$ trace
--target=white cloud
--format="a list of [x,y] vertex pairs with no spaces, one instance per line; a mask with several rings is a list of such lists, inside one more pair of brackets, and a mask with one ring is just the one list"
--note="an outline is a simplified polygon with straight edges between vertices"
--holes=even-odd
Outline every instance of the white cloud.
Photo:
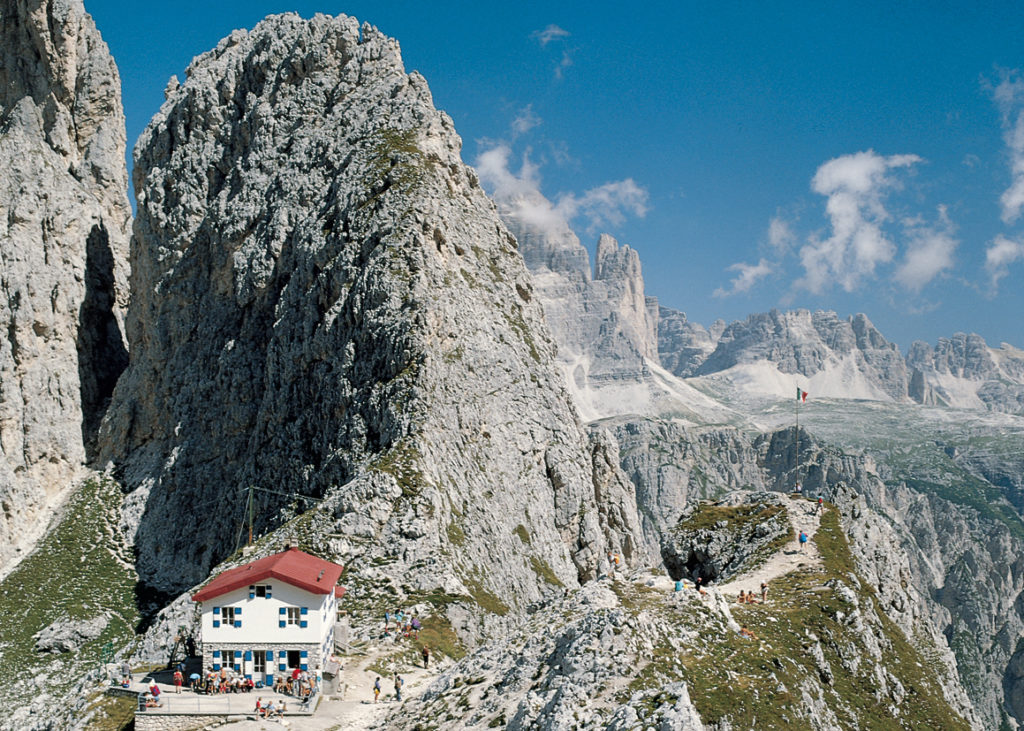
[[562,57],[558,65],[556,66],[554,74],[556,79],[563,79],[565,70],[572,66],[574,62],[568,50],[565,51],[563,51]]
[[950,220],[945,206],[939,206],[937,223],[929,226],[919,219],[904,221],[904,229],[908,238],[907,249],[902,262],[893,275],[894,280],[916,294],[942,272],[953,268],[953,254],[959,242],[953,235],[955,228]]
[[599,229],[621,225],[629,213],[642,218],[647,212],[648,192],[631,178],[610,182],[586,191],[581,195],[569,192],[558,195],[554,203],[541,193],[539,169],[530,159],[528,150],[523,156],[519,172],[515,173],[510,169],[511,148],[506,144],[500,143],[478,155],[474,166],[485,188],[489,189],[504,214],[515,218],[549,236],[564,235],[571,221],[578,218],[586,219],[588,232],[595,232]]
[[986,259],[985,268],[989,272],[991,285],[994,294],[1000,280],[1009,273],[1009,265],[1018,260],[1024,260],[1024,243],[999,235],[993,242],[986,251]]
[[775,267],[762,257],[756,266],[741,262],[731,265],[727,270],[740,272],[737,276],[731,280],[729,289],[719,287],[713,293],[713,297],[720,298],[746,292],[750,290],[757,282],[775,272]]
[[824,239],[815,236],[800,250],[800,259],[806,273],[796,282],[796,286],[820,295],[829,284],[836,282],[847,292],[855,290],[864,278],[873,276],[878,265],[892,261],[896,248],[882,230],[882,224],[891,218],[883,203],[884,193],[897,184],[889,174],[891,170],[910,166],[922,161],[917,155],[896,155],[885,157],[869,150],[836,158],[821,165],[812,180],[812,190],[827,197],[826,210],[831,226],[831,235]]
[[607,183],[587,191],[580,197],[568,192],[559,196],[556,208],[569,221],[581,215],[588,220],[588,232],[593,233],[599,229],[621,225],[625,219],[625,214],[630,213],[641,218],[647,214],[648,192],[631,178]]
[[569,32],[554,24],[550,24],[544,29],[531,33],[531,37],[538,41],[542,48],[547,46],[550,42],[563,39],[571,35]]
[[1011,173],[1011,184],[1000,197],[1002,211],[1001,218],[1007,224],[1014,223],[1019,217],[1024,206],[1024,80],[1017,71],[1003,71],[1000,83],[994,87],[988,85],[1001,114],[1004,133],[1004,138],[1009,153]]
[[768,234],[769,242],[773,249],[780,253],[784,253],[789,250],[796,240],[795,236],[789,223],[777,215],[771,219],[769,226]]
[[532,103],[518,111],[511,124],[512,138],[515,139],[541,124],[543,120],[533,112]]

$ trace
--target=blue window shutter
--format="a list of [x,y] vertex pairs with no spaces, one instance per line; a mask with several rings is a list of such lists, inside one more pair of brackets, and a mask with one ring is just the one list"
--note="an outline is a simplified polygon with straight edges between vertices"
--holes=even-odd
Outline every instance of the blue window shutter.
[[220,621],[215,619],[214,621],[213,619],[213,627],[215,628],[219,628],[220,626]]
[[246,679],[251,680],[252,680],[252,675],[250,674],[246,674],[245,677]]
[[213,608],[213,612],[215,615],[219,615],[220,613],[220,609],[222,609],[218,606],[216,606]]
[[220,663],[213,663],[212,667],[213,671],[218,671],[222,668],[221,667]]
[[216,658],[220,658],[221,653],[220,650],[214,650],[213,653],[213,657]]
[[270,651],[266,651],[266,656],[267,660],[272,660],[274,656],[273,652],[271,649]]
[[306,663],[301,663],[300,665],[300,669],[304,671],[308,670],[308,667]]
[[237,658],[241,658],[242,656],[242,652],[238,650],[234,651],[234,657]]
[[303,615],[307,615],[308,613],[308,608],[306,607],[302,607],[300,611],[300,614]]
[[279,627],[282,628],[286,627],[286,621],[284,620],[280,620],[279,623]]
[[300,658],[308,658],[308,651],[304,650],[300,651]]
[[286,609],[285,607],[281,607],[279,610],[279,614],[284,615],[286,614]]
[[246,661],[250,661],[253,659],[252,652],[251,650],[246,650],[244,654],[244,658]]
[[236,607],[235,610],[235,615],[240,615],[241,613],[241,609],[240,607]]
[[306,620],[300,620],[300,628],[307,628],[308,626],[308,621]]
[[265,675],[265,684],[270,687],[273,683],[273,675],[270,671],[270,668],[268,668],[268,672]]
[[234,623],[234,627],[239,628],[241,628],[242,624],[241,620],[236,620]]
[[280,663],[279,666],[279,670],[283,672],[287,670],[287,667],[285,663]]
[[266,598],[271,600],[272,596],[269,586],[266,593]]

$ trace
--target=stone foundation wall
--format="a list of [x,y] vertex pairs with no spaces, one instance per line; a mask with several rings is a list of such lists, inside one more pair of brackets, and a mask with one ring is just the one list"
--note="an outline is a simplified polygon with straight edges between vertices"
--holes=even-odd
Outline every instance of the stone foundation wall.
[[218,725],[230,720],[243,720],[245,716],[205,715],[136,714],[134,728],[138,731],[197,731],[213,725]]
[[218,649],[222,654],[228,652],[231,659],[228,665],[234,665],[233,652],[238,651],[244,652],[248,650],[259,651],[273,651],[274,655],[272,674],[276,675],[281,673],[278,669],[278,656],[279,652],[291,650],[307,651],[306,665],[311,673],[318,674],[322,669],[324,659],[321,655],[321,647],[316,644],[293,643],[289,644],[273,643],[205,643],[203,650],[203,674],[213,671],[213,652]]

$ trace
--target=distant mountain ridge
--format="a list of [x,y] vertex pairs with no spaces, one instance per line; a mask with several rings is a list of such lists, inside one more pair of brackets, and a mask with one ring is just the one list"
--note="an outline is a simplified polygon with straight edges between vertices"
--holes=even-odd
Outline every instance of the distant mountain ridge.
[[[687,320],[685,314],[662,306],[659,333],[659,358],[666,368],[682,379],[731,373],[744,376],[735,380],[746,389],[775,393],[782,376],[803,376],[802,386],[818,396],[900,402],[904,401],[962,409],[984,409],[1009,413],[1024,413],[1024,352],[1007,344],[992,349],[980,335],[960,333],[939,340],[935,347],[916,340],[905,357],[862,313],[842,319],[835,312],[800,310],[753,314],[722,329],[718,322],[708,330]],[[777,395],[788,396],[792,381]]]

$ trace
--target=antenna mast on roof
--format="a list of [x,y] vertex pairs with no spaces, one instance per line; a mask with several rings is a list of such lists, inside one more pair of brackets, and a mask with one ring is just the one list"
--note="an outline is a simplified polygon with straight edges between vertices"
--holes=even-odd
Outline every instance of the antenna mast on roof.
[[248,517],[248,541],[247,545],[251,546],[253,542],[253,529],[254,507],[254,486],[250,484],[248,491],[248,503],[247,507]]

